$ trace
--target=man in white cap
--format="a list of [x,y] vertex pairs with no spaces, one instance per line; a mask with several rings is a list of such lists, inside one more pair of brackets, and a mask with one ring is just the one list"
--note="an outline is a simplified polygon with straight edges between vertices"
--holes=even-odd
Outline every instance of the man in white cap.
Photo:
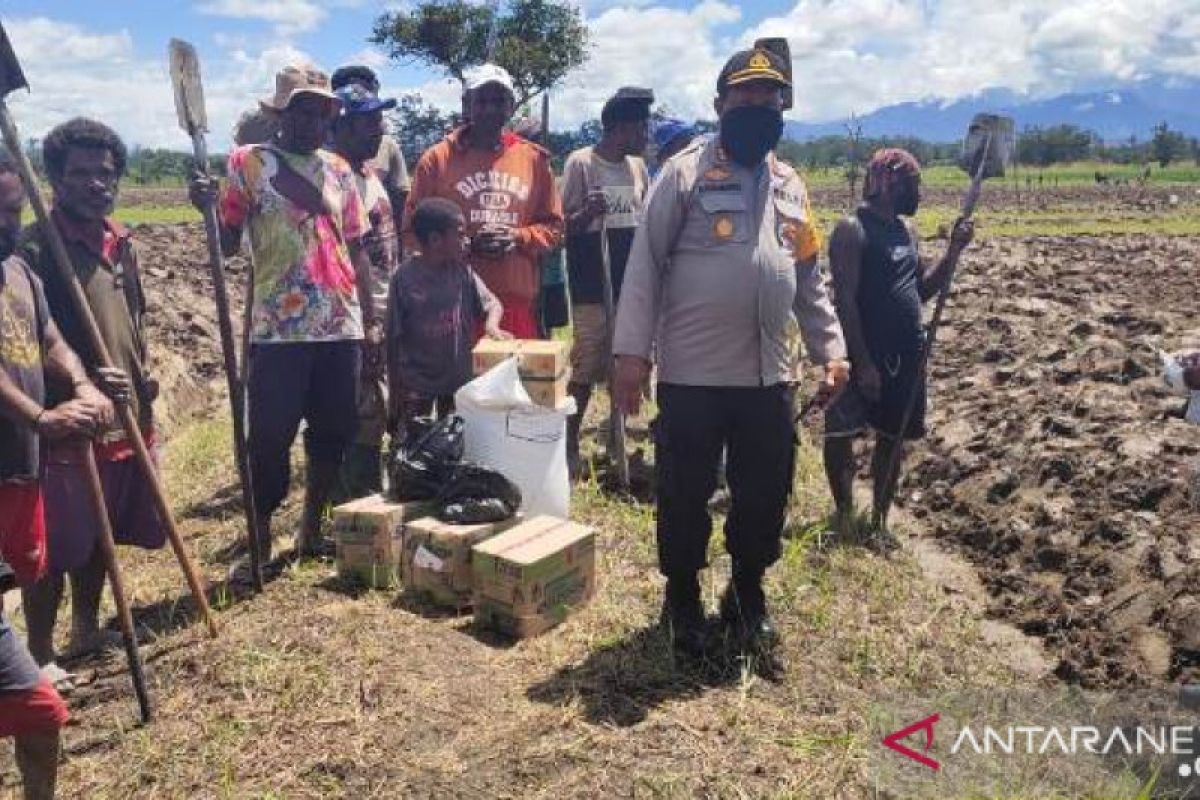
[[[263,556],[270,552],[270,517],[286,496],[290,479],[290,449],[302,419],[306,422],[307,483],[304,513],[296,544],[300,556],[319,553],[321,517],[357,424],[357,398],[365,337],[368,349],[378,348],[383,338],[371,291],[370,262],[361,241],[370,224],[352,169],[342,157],[321,148],[340,104],[325,73],[311,65],[291,65],[277,73],[275,96],[259,101],[267,112],[279,115],[279,132],[267,143],[236,148],[229,156],[228,181],[219,201],[222,247],[228,257],[239,251],[244,228],[249,227],[254,266],[248,387],[249,445]],[[218,196],[213,182],[194,179],[191,200],[202,208]]]
[[469,122],[424,153],[415,170],[405,218],[405,251],[418,247],[409,224],[410,212],[426,197],[443,197],[456,203],[462,210],[472,245],[469,262],[489,289],[498,296],[505,312],[500,326],[522,340],[540,338],[536,310],[539,289],[541,258],[559,244],[563,226],[562,208],[550,167],[550,155],[544,148],[505,130],[515,111],[515,92],[511,76],[502,68],[488,63],[467,73]]

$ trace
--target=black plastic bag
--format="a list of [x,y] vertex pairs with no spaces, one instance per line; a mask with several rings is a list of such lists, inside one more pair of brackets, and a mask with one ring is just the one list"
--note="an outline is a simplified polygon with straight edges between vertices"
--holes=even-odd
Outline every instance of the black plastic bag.
[[456,469],[452,478],[438,495],[435,516],[444,521],[459,524],[471,524],[502,521],[512,518],[520,507],[522,499],[520,489],[502,474],[486,467],[464,462]]
[[410,421],[403,442],[394,449],[388,460],[389,498],[400,502],[432,500],[448,485],[461,461],[463,453],[463,420],[455,414],[439,420],[417,419]]

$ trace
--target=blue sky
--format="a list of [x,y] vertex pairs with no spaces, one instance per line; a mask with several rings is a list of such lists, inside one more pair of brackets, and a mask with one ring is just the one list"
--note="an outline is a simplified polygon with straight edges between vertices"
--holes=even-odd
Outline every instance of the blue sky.
[[[727,55],[761,35],[785,35],[791,40],[798,82],[795,120],[822,121],[909,100],[957,99],[998,87],[1034,97],[1111,87],[1149,77],[1200,75],[1200,0],[855,0],[578,0],[585,15],[593,45],[589,63],[555,90],[551,124],[568,127],[595,116],[605,96],[622,84],[650,85],[673,112],[694,117],[710,115],[713,81]],[[378,14],[407,0],[5,0],[0,13],[35,91],[14,101],[24,133],[36,136],[68,115],[83,113],[106,119],[131,141],[150,146],[186,146],[175,129],[165,52],[172,35],[195,43],[203,64],[215,147],[224,147],[235,116],[271,89],[273,71],[289,61],[308,58],[329,69],[352,60],[379,66],[388,92],[415,92],[444,107],[456,106],[457,88],[435,71],[412,65],[392,65],[365,41]]]

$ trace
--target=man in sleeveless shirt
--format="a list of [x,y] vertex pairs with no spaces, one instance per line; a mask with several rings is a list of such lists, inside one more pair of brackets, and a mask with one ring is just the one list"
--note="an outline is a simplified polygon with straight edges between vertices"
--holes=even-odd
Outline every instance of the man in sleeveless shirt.
[[[903,440],[921,439],[925,431],[926,386],[919,364],[924,342],[921,305],[937,294],[974,234],[970,220],[956,222],[945,256],[933,267],[919,256],[917,234],[911,222],[920,200],[920,166],[914,156],[904,150],[892,148],[878,151],[870,160],[864,185],[864,203],[836,226],[830,241],[830,262],[837,308],[852,363],[852,382],[826,412],[825,465],[836,507],[838,529],[845,533],[854,515],[853,482],[855,469],[853,438],[871,428],[877,433],[872,466],[875,518],[882,518],[888,468],[895,448],[903,448]],[[913,391],[917,392],[915,410],[904,432],[900,431],[906,406]]]

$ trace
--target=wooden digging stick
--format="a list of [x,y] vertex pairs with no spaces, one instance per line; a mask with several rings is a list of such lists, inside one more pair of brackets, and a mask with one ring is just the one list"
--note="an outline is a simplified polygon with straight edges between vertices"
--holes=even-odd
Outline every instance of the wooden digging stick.
[[[209,202],[202,210],[204,221],[224,365],[227,380],[231,413],[234,450],[245,516],[252,584],[256,592],[263,591],[263,584],[258,517],[255,504],[245,427],[246,417],[245,394],[240,380],[225,277],[225,265],[220,239],[220,227],[215,205]],[[208,126],[198,57],[193,46],[181,40],[172,39],[169,48],[172,80],[174,85],[178,118],[182,128],[191,138],[197,169],[206,176],[209,172],[208,153],[204,133]]]
[[152,716],[152,708],[146,685],[144,671],[133,621],[118,562],[115,543],[93,448],[90,442],[82,442],[80,447],[87,476],[88,500],[100,534],[99,543],[112,590],[132,681],[142,722],[149,723]]

